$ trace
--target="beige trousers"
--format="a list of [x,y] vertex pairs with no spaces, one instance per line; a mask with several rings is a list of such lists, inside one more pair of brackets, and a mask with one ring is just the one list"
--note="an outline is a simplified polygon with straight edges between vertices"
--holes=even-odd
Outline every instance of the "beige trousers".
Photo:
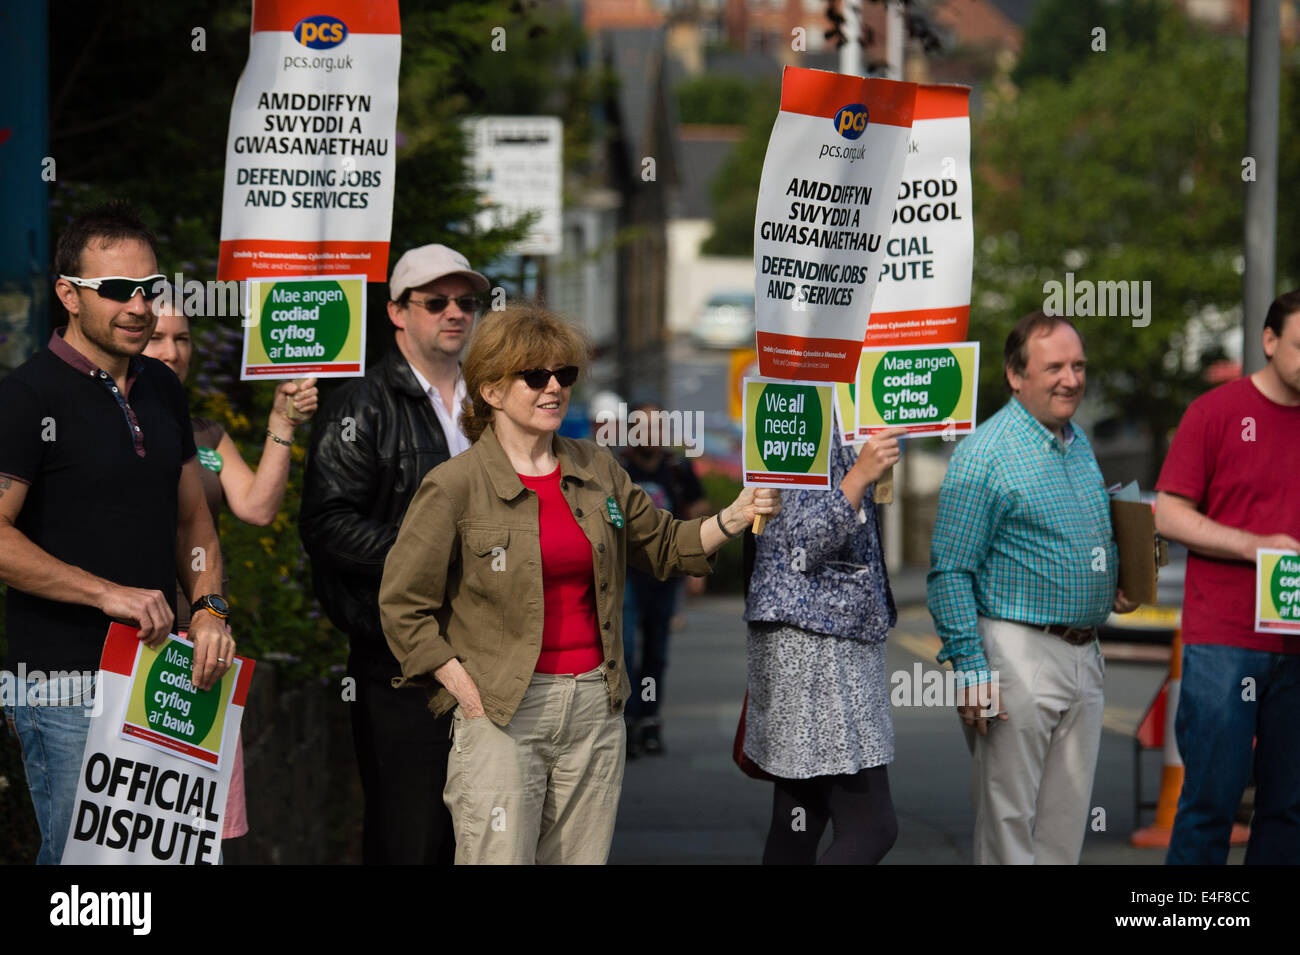
[[976,864],[1078,864],[1090,814],[1090,800],[1102,729],[1104,663],[1096,642],[1076,647],[1058,637],[1017,624],[980,617],[978,624],[990,669],[997,671],[1002,707],[1009,720],[993,720],[985,737],[964,726],[973,754],[971,789],[975,811],[974,860]]
[[605,864],[612,840],[626,756],[626,732],[622,713],[612,713],[601,667],[580,676],[535,674],[513,718],[505,727],[498,727],[486,717],[466,720],[458,707],[453,714],[453,743],[444,798],[452,815],[456,841],[455,864]]

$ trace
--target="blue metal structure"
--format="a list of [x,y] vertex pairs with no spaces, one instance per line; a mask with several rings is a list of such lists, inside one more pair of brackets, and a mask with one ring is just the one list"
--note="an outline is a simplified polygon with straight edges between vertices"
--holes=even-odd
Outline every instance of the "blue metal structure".
[[17,0],[0,8],[0,304],[0,374],[17,364],[49,338],[50,285],[48,279],[49,213],[49,177],[58,173],[48,162],[48,13],[46,0]]

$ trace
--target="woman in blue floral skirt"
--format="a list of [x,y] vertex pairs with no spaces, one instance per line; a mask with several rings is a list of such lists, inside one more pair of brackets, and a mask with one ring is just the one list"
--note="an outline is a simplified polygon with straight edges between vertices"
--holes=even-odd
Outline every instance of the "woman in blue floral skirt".
[[[891,849],[897,834],[897,822],[889,790],[887,764],[893,760],[893,736],[885,658],[885,638],[897,618],[883,559],[873,495],[874,482],[899,458],[898,428],[875,435],[857,450],[834,437],[830,455],[832,491],[782,490],[782,511],[758,538],[747,598],[749,694],[744,727],[744,756],[775,779],[772,819],[763,858],[764,864],[875,864]],[[828,823],[833,825],[833,843],[818,861],[815,850]]]

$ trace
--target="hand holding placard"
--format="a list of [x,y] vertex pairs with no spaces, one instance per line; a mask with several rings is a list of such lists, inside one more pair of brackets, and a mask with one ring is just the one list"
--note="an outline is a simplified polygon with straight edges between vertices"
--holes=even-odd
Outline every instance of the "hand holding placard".
[[876,483],[873,497],[874,503],[880,504],[887,503],[893,503],[894,497],[894,471],[891,465]]
[[[323,277],[293,276],[250,280],[247,284],[244,339],[240,379],[300,379],[306,374],[317,378],[358,376],[364,374],[366,281],[364,275]],[[286,414],[290,421],[296,421],[291,410]]]
[[[917,434],[944,434],[945,440],[974,430],[979,342],[936,346],[871,346],[863,347],[856,390],[858,434],[865,436],[888,430]],[[876,486],[874,498],[876,503],[891,503],[893,499],[893,466],[883,473]]]
[[900,440],[906,429],[895,427],[874,433],[859,446],[857,459],[839,486],[853,508],[860,507],[868,486],[875,484],[876,488],[875,503],[881,503],[880,489],[883,482],[889,477],[893,466],[900,459]]
[[283,416],[294,426],[304,423],[310,419],[317,409],[318,395],[315,378],[304,378],[278,386],[275,405],[279,405],[282,394],[284,398]]
[[[771,488],[743,487],[733,502],[717,514],[715,518],[717,525],[726,537],[733,539],[742,535],[744,526],[751,525],[756,528],[755,533],[760,533],[769,517],[779,513],[781,509],[781,499],[778,491]],[[728,525],[735,519],[737,511],[742,522],[742,529],[734,531],[728,529]]]
[[[744,399],[743,482],[746,487],[830,489],[829,458],[833,414],[832,386],[828,384],[744,379]],[[763,514],[756,514],[753,524],[754,534],[761,534],[765,526]]]

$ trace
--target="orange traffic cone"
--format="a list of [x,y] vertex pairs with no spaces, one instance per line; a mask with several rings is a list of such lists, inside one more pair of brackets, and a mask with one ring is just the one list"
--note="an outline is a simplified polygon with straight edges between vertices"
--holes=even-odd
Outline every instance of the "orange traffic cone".
[[[1162,725],[1164,761],[1161,783],[1154,822],[1151,826],[1137,830],[1130,837],[1131,845],[1141,848],[1168,848],[1184,777],[1184,766],[1178,749],[1175,730],[1180,691],[1182,663],[1181,630],[1176,630],[1171,647],[1170,673],[1163,691],[1165,695]],[[1230,839],[1232,845],[1243,845],[1249,838],[1249,827],[1234,823]]]

